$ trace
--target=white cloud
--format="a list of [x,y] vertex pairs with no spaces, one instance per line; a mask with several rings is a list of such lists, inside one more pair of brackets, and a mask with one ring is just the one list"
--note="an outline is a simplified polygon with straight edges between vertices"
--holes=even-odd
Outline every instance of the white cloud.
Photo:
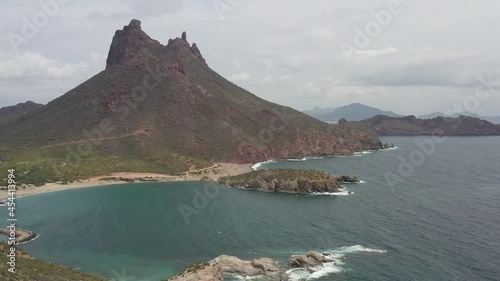
[[377,50],[358,50],[356,53],[359,55],[364,55],[372,57],[376,57],[382,55],[394,53],[398,52],[398,50],[396,48],[392,47],[388,47],[388,48]]
[[302,91],[307,94],[308,93],[316,94],[320,92],[320,88],[312,81],[310,82],[309,82],[303,86]]
[[246,72],[241,72],[243,73],[239,73],[229,76],[229,80],[233,82],[247,81],[251,79],[252,78],[250,74]]
[[231,61],[232,65],[239,69],[243,68],[242,67],[241,63],[237,59],[233,58]]
[[259,83],[266,84],[280,82],[291,82],[292,80],[292,75],[288,74],[284,74],[286,75],[282,75],[278,78],[276,78],[272,75],[268,75],[264,78],[260,80],[259,79]]
[[331,29],[325,28],[314,28],[309,30],[309,34],[313,37],[317,39],[319,39],[323,41],[327,41],[333,38],[334,34],[334,33]]
[[309,53],[305,54],[296,54],[288,56],[287,56],[282,60],[282,64],[283,66],[292,67],[301,67],[305,65],[305,64],[317,62],[321,59],[320,58],[319,54],[314,54]]
[[267,75],[267,76],[259,81],[259,83],[272,83],[276,81],[272,75]]
[[286,75],[282,75],[279,79],[280,81],[285,82],[291,82],[292,80],[292,75],[288,74],[284,74]]
[[0,59],[0,79],[29,78],[59,79],[77,76],[81,76],[96,71],[98,67],[103,65],[104,57],[96,54],[90,54],[90,61],[77,63],[74,64],[66,62],[62,62],[52,59],[50,59],[37,52],[29,52],[8,58]]

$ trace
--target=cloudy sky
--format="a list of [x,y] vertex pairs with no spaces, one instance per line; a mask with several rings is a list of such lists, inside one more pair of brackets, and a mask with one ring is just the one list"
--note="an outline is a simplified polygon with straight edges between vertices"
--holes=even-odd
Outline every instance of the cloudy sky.
[[483,96],[476,105],[469,103],[470,108],[482,115],[500,115],[500,82],[500,58],[499,54],[500,4],[497,0],[418,0],[358,0],[354,1],[336,0],[121,0],[98,1],[92,0],[37,0],[29,1],[7,0],[2,4],[2,23],[0,30],[0,107],[30,100],[45,103],[63,94],[103,69],[113,34],[134,18],[142,20],[142,29],[152,37],[164,44],[185,30],[188,35],[188,41],[197,43],[209,65],[221,75],[263,98],[301,110],[315,107],[335,107],[358,102],[403,114],[422,114],[437,111],[454,110],[454,106],[471,102],[482,77],[493,85],[487,97]]

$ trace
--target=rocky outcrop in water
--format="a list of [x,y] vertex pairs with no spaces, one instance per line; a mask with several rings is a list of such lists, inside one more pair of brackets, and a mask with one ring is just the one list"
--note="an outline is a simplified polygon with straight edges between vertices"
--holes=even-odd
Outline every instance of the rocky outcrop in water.
[[335,193],[340,191],[341,187],[340,183],[354,183],[360,181],[354,176],[345,176],[335,177],[326,172],[309,170],[294,170],[274,169],[272,170],[260,170],[241,175],[230,177],[224,177],[219,179],[219,183],[229,187],[259,190],[269,192],[296,193],[300,194],[323,193]]
[[285,270],[278,266],[276,262],[268,258],[255,259],[251,261],[245,261],[236,257],[223,255],[205,263],[196,264],[188,267],[172,278],[167,279],[171,281],[210,281],[223,280],[224,273],[233,273],[245,277],[252,277],[261,276],[266,278],[269,280],[288,280]]
[[314,251],[310,251],[305,255],[298,255],[292,256],[290,260],[289,261],[289,265],[295,268],[304,268],[308,269],[311,267],[313,267],[326,262],[331,262],[333,261],[328,253],[322,254],[320,254]]

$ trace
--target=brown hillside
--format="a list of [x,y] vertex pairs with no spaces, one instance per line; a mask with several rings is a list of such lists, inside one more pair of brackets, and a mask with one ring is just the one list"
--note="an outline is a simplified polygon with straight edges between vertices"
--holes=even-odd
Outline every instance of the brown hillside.
[[[209,68],[196,44],[190,45],[185,38],[170,39],[166,46],[152,39],[142,30],[140,21],[132,20],[130,24],[115,33],[108,56],[106,69],[82,84],[33,113],[0,129],[0,148],[5,154],[3,161],[7,162],[28,156],[30,160],[49,159],[63,170],[70,169],[67,164],[72,159],[81,158],[75,168],[86,171],[85,165],[104,165],[101,160],[106,160],[106,171],[134,170],[139,165],[141,170],[150,170],[166,172],[174,172],[196,164],[202,165],[211,161],[246,163],[271,159],[292,158],[310,155],[346,154],[361,150],[381,148],[381,142],[372,130],[363,129],[351,124],[333,125],[324,123],[295,110],[266,101],[230,82]],[[113,165],[109,160],[122,161],[122,166]]]

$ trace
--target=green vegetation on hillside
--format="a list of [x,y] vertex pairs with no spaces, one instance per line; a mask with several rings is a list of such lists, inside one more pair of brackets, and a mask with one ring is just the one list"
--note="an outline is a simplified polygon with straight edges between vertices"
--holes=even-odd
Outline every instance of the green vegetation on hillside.
[[17,249],[16,256],[16,273],[8,272],[9,265],[7,264],[8,260],[7,255],[9,252],[10,246],[4,242],[0,242],[0,280],[5,281],[105,281],[106,279],[97,275],[83,273],[76,271],[68,267],[45,262],[33,259],[33,258],[23,251]]
[[149,157],[139,158],[124,154],[113,154],[97,151],[87,156],[76,159],[68,156],[68,153],[61,150],[53,149],[49,150],[31,149],[24,149],[26,150],[6,152],[0,154],[0,186],[6,186],[6,174],[8,169],[15,169],[16,180],[19,187],[22,184],[32,184],[38,186],[48,183],[60,181],[64,183],[87,179],[92,177],[104,175],[115,172],[135,172],[169,174],[175,174],[187,171],[211,166],[214,163],[207,161],[188,157],[180,156],[175,154],[151,155]]
[[332,175],[326,172],[313,170],[282,169],[273,169],[271,170],[258,170],[243,174],[234,176],[220,178],[219,181],[223,183],[229,181],[249,181],[261,177],[265,180],[266,179],[272,179],[280,181],[292,181],[296,180],[300,178],[306,178],[311,181],[328,179],[333,177]]

